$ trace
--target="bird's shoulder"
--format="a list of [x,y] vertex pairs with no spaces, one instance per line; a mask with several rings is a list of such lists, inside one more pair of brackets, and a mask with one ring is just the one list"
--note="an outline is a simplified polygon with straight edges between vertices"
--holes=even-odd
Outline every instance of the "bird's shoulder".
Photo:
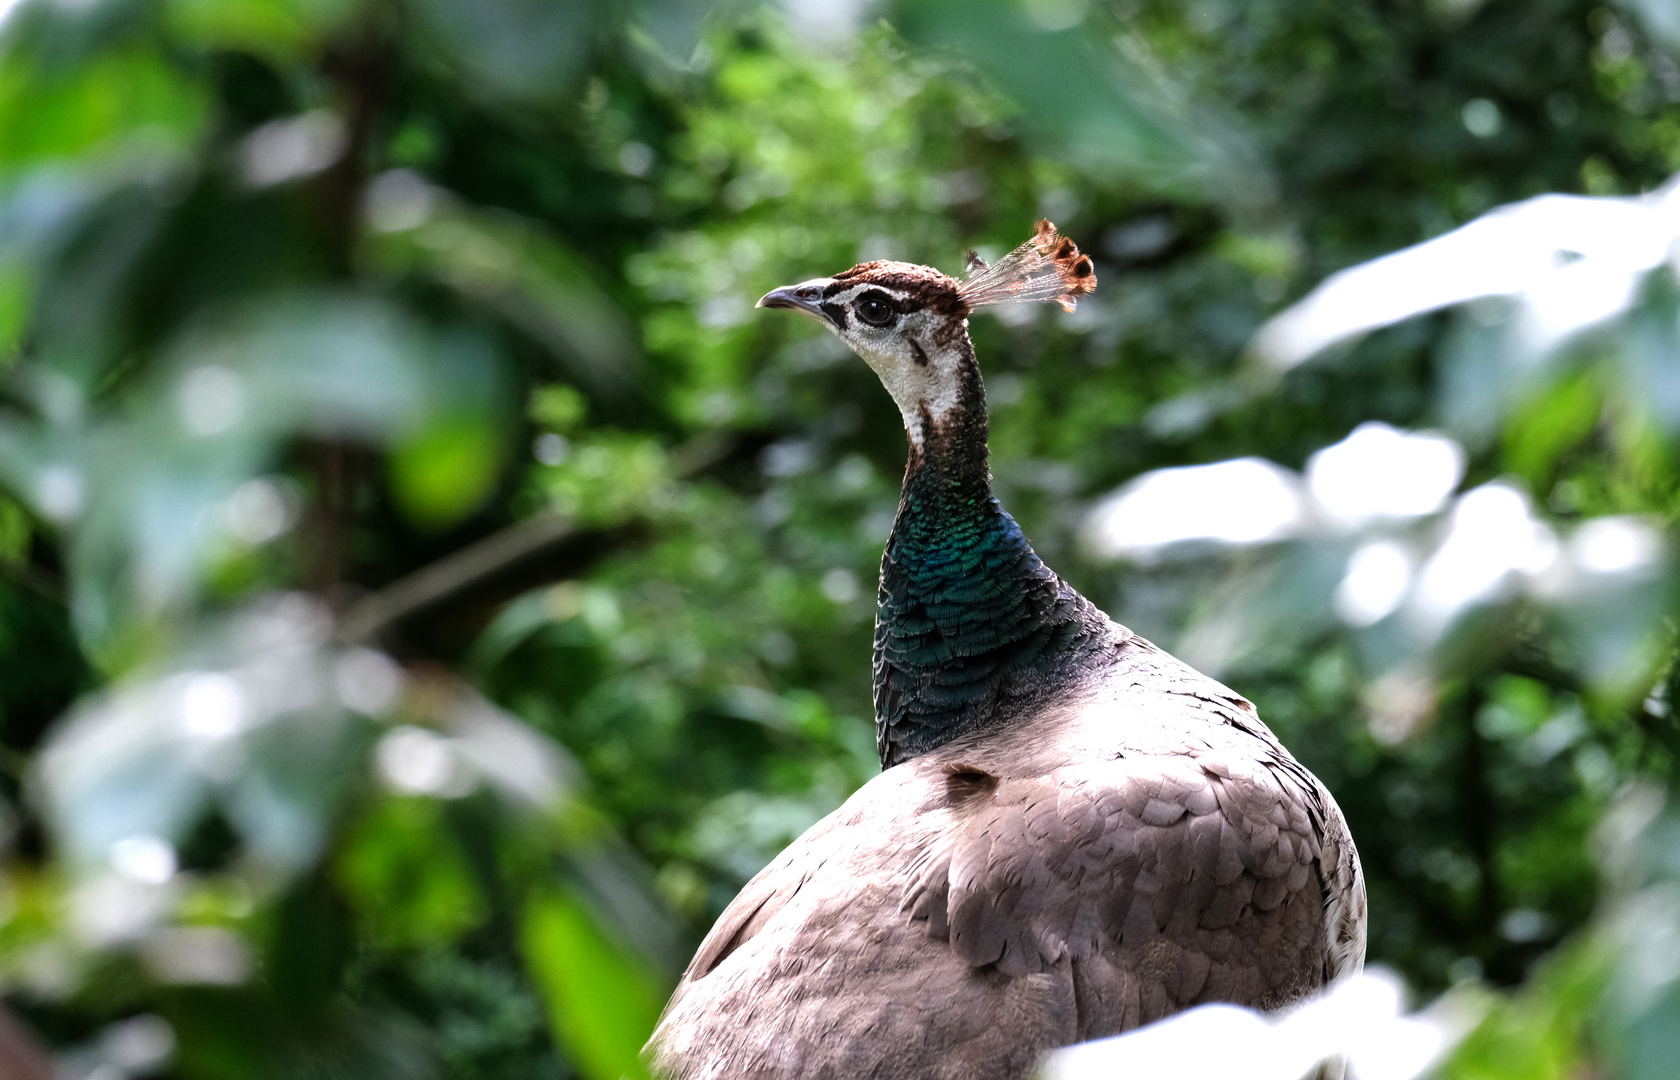
[[1324,981],[1328,946],[1321,908],[1327,897],[1326,840],[1346,833],[1329,792],[1264,728],[1248,701],[1139,640],[1085,696],[998,737],[960,740],[914,762],[931,797],[943,826],[935,842],[922,849],[904,890],[903,909],[972,966],[993,965],[1012,976],[1047,970],[1061,958],[1119,958],[1123,967],[1161,969],[1169,997],[1179,1006],[1202,998],[1260,1004],[1289,1000]]
[[[655,1040],[667,1060],[759,1060],[773,1047],[807,1047],[813,1062],[839,1050],[846,1024],[905,1026],[933,1046],[984,1045],[985,1016],[1021,1008],[1019,995],[1049,995],[1065,1028],[1043,1033],[1049,1045],[1119,1032],[1206,1000],[1275,1008],[1309,992],[1362,959],[1364,903],[1356,856],[1330,794],[1278,744],[1244,699],[1138,639],[1116,651],[1112,667],[1075,693],[1000,731],[974,733],[881,773],[764,867],[723,913],[687,970]],[[945,1031],[947,1019],[921,1013],[925,1002],[966,1001],[979,1030]]]
[[[685,979],[700,979],[761,934],[845,936],[847,921],[828,922],[827,908],[848,910],[854,923],[870,903],[908,918],[972,966],[994,964],[1010,974],[1041,970],[1064,954],[1089,957],[1162,935],[1214,945],[1220,933],[1295,898],[1317,911],[1331,889],[1351,887],[1335,880],[1347,833],[1329,793],[1273,738],[1245,699],[1133,636],[1118,648],[1111,670],[1076,694],[1000,731],[974,733],[880,774],[783,852],[745,887],[704,941]],[[1321,918],[1315,916],[1309,937],[1290,945],[1322,967],[1326,948]]]

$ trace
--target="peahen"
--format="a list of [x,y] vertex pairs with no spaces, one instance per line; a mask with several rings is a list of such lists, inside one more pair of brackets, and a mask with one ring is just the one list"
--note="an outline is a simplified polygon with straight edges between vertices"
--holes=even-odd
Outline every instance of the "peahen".
[[729,905],[694,956],[648,1047],[656,1073],[676,1079],[942,1078],[984,1080],[1023,1077],[1046,1049],[1128,1030],[1198,1003],[1218,1001],[1275,1009],[1363,965],[1366,907],[1359,859],[1336,802],[1257,717],[1254,705],[1114,622],[1045,566],[990,490],[985,394],[966,319],[981,305],[1050,299],[1069,309],[1096,285],[1091,260],[1043,221],[1032,239],[990,267],[971,253],[964,281],[916,264],[878,261],[767,293],[759,306],[794,310],[832,331],[875,370],[901,410],[911,444],[900,505],[882,563],[874,653],[877,743],[884,771],[780,854]]

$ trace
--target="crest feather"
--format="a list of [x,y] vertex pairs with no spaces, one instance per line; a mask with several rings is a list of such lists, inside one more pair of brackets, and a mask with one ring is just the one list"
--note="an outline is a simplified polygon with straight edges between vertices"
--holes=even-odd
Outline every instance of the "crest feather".
[[1039,220],[1034,237],[988,267],[975,257],[970,260],[970,277],[958,286],[958,294],[969,308],[1004,303],[1032,301],[1056,301],[1069,313],[1075,310],[1077,297],[1092,292],[1097,284],[1092,263],[1071,240],[1058,234],[1049,220]]

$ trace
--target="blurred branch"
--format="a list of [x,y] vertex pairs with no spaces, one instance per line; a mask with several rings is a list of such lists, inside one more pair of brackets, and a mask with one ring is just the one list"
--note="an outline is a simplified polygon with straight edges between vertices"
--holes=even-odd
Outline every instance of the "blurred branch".
[[304,534],[308,577],[313,590],[335,605],[341,601],[344,551],[348,529],[353,487],[357,464],[348,445],[341,440],[330,440],[313,447],[310,464],[314,475],[316,490],[306,513]]
[[[383,639],[397,624],[468,593],[478,591],[491,581],[532,563],[547,563],[562,549],[601,532],[581,529],[570,520],[546,512],[503,529],[434,562],[349,606],[341,623],[341,636],[353,643],[371,643]],[[551,581],[565,575],[557,567]]]
[[[1672,762],[1680,761],[1680,734],[1670,713],[1653,711],[1652,697],[1643,697],[1626,710],[1626,715],[1638,728],[1646,740],[1640,751],[1640,771],[1649,773],[1657,769],[1672,768]],[[1526,649],[1515,652],[1500,663],[1500,670],[1538,681],[1580,697],[1587,697],[1591,691],[1584,679],[1562,667],[1536,650]],[[1671,674],[1663,676],[1665,681],[1673,678]]]
[[1489,774],[1490,749],[1477,721],[1488,696],[1481,682],[1471,681],[1457,704],[1462,726],[1463,747],[1458,780],[1459,813],[1465,842],[1479,869],[1475,905],[1471,921],[1477,933],[1492,933],[1504,908],[1502,879],[1497,859],[1493,826],[1500,809],[1496,805]]
[[42,598],[60,607],[65,606],[68,602],[65,584],[58,576],[28,562],[0,559],[0,574]]
[[[348,643],[397,645],[399,625],[442,610],[491,609],[533,587],[577,576],[612,548],[645,540],[649,525],[636,519],[609,529],[586,528],[549,512],[515,523],[454,552],[351,604],[341,619],[340,634]],[[669,452],[673,478],[686,480],[718,465],[743,451],[755,451],[761,440],[720,432],[710,432],[678,445]]]
[[338,160],[320,176],[319,188],[322,211],[339,273],[350,276],[366,177],[368,147],[377,115],[384,98],[384,75],[380,47],[366,29],[334,43],[323,59],[323,71],[336,86],[346,122],[345,148]]

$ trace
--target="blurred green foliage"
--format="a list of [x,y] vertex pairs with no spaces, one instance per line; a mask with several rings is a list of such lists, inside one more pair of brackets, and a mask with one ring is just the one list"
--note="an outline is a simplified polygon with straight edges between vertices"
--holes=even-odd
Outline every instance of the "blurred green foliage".
[[1659,1076],[1678,1013],[1673,945],[1640,934],[1674,924],[1675,849],[1659,805],[1679,744],[1665,669],[1674,592],[1666,580],[1552,608],[1519,595],[1472,606],[1428,647],[1337,622],[1330,599],[1353,541],[1322,537],[1126,563],[1080,541],[1095,500],[1146,470],[1255,455],[1295,470],[1366,420],[1447,431],[1468,453],[1466,488],[1511,477],[1553,526],[1637,513],[1672,535],[1680,390],[1641,354],[1672,360],[1672,289],[1654,274],[1630,318],[1517,380],[1497,362],[1488,310],[1412,321],[1279,375],[1243,352],[1260,324],[1333,270],[1436,235],[1502,203],[1544,192],[1637,194],[1680,169],[1680,74],[1661,13],[1566,0],[1396,4],[1370,0],[832,5],[550,4],[527,0],[24,0],[0,26],[0,993],[75,1077],[616,1077],[637,1072],[637,1052],[690,948],[748,875],[876,772],[868,678],[873,581],[905,454],[898,415],[870,372],[831,339],[751,309],[766,289],[882,256],[958,269],[965,247],[1000,255],[1047,214],[1097,259],[1103,286],[1077,313],[1011,312],[973,326],[992,401],[995,484],[1048,561],[1119,618],[1235,685],[1343,802],[1371,881],[1371,960],[1398,967],[1422,993],[1485,984],[1490,1017],[1447,1068],[1456,1077]]

